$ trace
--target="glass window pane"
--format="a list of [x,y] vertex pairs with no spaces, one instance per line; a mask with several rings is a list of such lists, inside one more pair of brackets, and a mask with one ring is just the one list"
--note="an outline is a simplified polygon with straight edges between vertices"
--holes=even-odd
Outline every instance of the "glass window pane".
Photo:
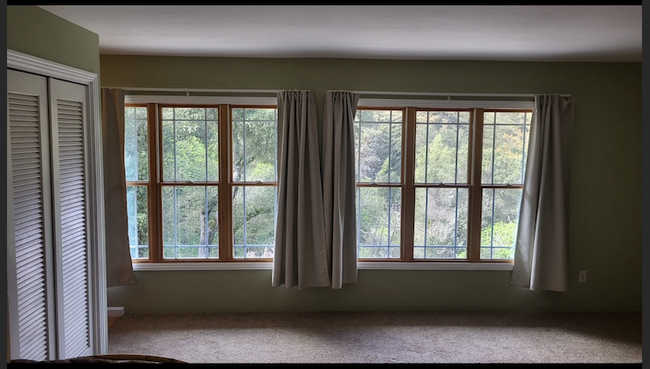
[[207,120],[207,116],[216,116],[216,108],[163,108],[163,116],[168,118],[163,120],[163,177],[165,181],[218,181],[218,125],[216,120]]
[[462,122],[460,112],[429,112],[429,123],[416,123],[416,134],[415,183],[468,183],[468,177],[469,124]]
[[401,188],[375,187],[357,187],[357,226],[358,258],[400,258],[401,233]]
[[233,108],[231,111],[231,116],[233,121],[242,121],[244,116],[244,109],[242,108]]
[[149,177],[149,167],[147,119],[147,109],[144,107],[125,107],[125,121],[124,154],[125,173],[127,181],[147,181]]
[[495,124],[519,125],[530,124],[530,120],[529,113],[525,112],[496,112],[495,117]]
[[149,259],[149,239],[148,234],[149,230],[148,215],[148,191],[146,186],[127,186],[127,209],[129,242],[131,259]]
[[233,201],[232,216],[234,248],[234,258],[273,258],[275,239],[276,186],[233,186]]
[[530,113],[520,112],[486,112],[484,118],[483,150],[482,167],[482,183],[491,184],[522,184],[524,179],[530,124]]
[[276,111],[278,111],[274,108],[243,108],[245,119],[247,121],[274,122],[277,122]]
[[165,120],[173,120],[174,118],[174,109],[172,108],[163,108],[162,111],[162,119]]
[[402,112],[390,110],[359,110],[356,115],[354,128],[355,132],[355,174],[357,182],[378,183],[384,182],[401,183],[402,155]]
[[[165,120],[162,123],[162,159],[163,181],[172,181],[176,179],[175,170],[175,137],[174,122]],[[169,109],[163,109],[164,112]]]
[[[215,117],[211,120],[206,121],[207,131],[207,160],[208,176],[207,180],[217,182],[219,181],[219,162],[218,121],[215,114]],[[216,109],[207,109],[209,112],[212,111],[216,113]]]
[[481,232],[481,259],[513,259],[515,246],[516,233],[518,224],[520,203],[523,190],[515,188],[513,189],[483,189],[483,202]]
[[219,234],[218,229],[218,188],[214,186],[163,186],[162,191],[162,210],[163,250],[163,258],[203,258],[218,257]]
[[481,179],[482,183],[487,184],[494,184],[493,175],[494,165],[493,163],[495,154],[494,151],[494,132],[495,126],[492,124],[488,125],[484,125],[483,130],[483,142],[482,165],[482,172]]
[[255,181],[276,181],[277,129],[277,109],[263,109],[233,109],[232,131],[233,147],[233,164],[232,173],[234,182]]
[[192,108],[174,108],[174,115],[176,120],[205,120],[205,108],[190,107]]
[[442,258],[467,258],[468,212],[468,189],[444,188],[416,188],[415,198],[414,251],[414,257],[419,259]]

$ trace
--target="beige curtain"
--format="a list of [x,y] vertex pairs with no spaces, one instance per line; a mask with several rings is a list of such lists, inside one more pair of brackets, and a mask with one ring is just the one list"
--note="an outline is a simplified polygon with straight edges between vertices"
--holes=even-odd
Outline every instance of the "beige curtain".
[[125,127],[124,96],[124,90],[101,88],[103,155],[104,172],[106,256],[107,287],[112,287],[136,283],[129,248],[126,191],[124,160],[124,131]]
[[278,91],[278,206],[276,222],[276,233],[272,277],[272,287],[284,285],[288,288],[296,286],[300,289],[311,287],[325,287],[330,285],[325,241],[318,133],[314,96],[311,91]]
[[569,182],[573,125],[574,100],[571,96],[567,98],[554,94],[536,96],[530,139],[519,224],[517,234],[514,267],[511,280],[511,284],[533,290],[568,291],[568,226]]
[[325,232],[327,248],[327,256],[332,288],[340,289],[343,283],[357,283],[357,243],[355,201],[355,186],[354,121],[359,95],[351,92],[343,91],[327,91],[324,111],[322,171],[323,183],[323,201],[325,212]]

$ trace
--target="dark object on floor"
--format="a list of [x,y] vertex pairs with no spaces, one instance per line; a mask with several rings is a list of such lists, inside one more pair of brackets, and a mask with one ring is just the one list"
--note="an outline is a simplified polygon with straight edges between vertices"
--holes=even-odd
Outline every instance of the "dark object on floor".
[[114,363],[137,364],[177,363],[180,364],[185,364],[186,362],[170,358],[147,355],[123,354],[108,354],[104,355],[98,355],[64,359],[39,361],[24,359],[17,359],[11,360],[11,364],[21,364],[44,363],[62,364],[65,363],[91,363],[89,364],[98,363]]

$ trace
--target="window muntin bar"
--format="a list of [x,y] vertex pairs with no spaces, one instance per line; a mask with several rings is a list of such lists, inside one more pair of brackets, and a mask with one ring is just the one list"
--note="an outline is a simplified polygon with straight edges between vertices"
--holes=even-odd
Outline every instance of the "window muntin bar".
[[[469,109],[397,109],[393,108],[357,109],[355,128],[355,174],[357,179],[358,217],[371,212],[364,206],[374,191],[383,211],[375,211],[375,222],[358,222],[359,250],[364,246],[365,257],[359,252],[359,258],[369,260],[463,260],[468,252],[467,195],[474,184],[469,183],[470,154],[471,116]],[[151,188],[160,194],[159,206],[162,215],[169,208],[176,218],[173,244],[165,245],[165,260],[196,259],[201,251],[206,259],[219,260],[219,231],[215,229],[217,240],[213,245],[200,236],[201,228],[210,232],[211,203],[223,203],[221,210],[230,212],[227,225],[230,229],[222,246],[233,248],[224,260],[267,259],[272,257],[273,240],[254,226],[255,222],[263,222],[263,216],[256,220],[251,215],[260,216],[260,209],[253,205],[252,196],[256,189],[272,188],[272,194],[268,195],[272,210],[261,213],[274,215],[277,205],[276,174],[277,150],[277,109],[272,108],[272,119],[255,117],[257,107],[231,107],[221,111],[224,116],[230,114],[228,126],[220,126],[217,111],[223,107],[213,108],[214,117],[190,115],[198,106],[172,106],[171,119],[159,110],[161,119],[159,129],[161,177],[165,179]],[[480,135],[483,163],[477,167],[480,190],[480,214],[477,220],[481,243],[472,252],[477,254],[473,261],[507,260],[513,248],[503,241],[502,222],[504,212],[503,199],[520,196],[524,176],[531,117],[531,111],[487,109],[482,116],[486,123]],[[208,217],[200,217],[199,242],[185,242],[191,229],[182,229],[177,225],[188,218],[187,197],[193,187],[200,188],[200,205],[193,208],[204,210]],[[196,151],[194,157],[200,157],[201,170],[189,170],[187,163],[192,162],[180,147],[188,147],[193,135],[199,139],[205,149]],[[381,166],[376,162],[373,170],[368,170],[364,158],[370,145],[383,141],[385,153]],[[408,203],[416,202],[414,211],[425,212],[407,216],[414,230],[402,234],[405,188],[410,192]],[[219,154],[242,159],[242,169],[234,174],[235,162],[221,174],[225,183],[220,183]],[[147,181],[130,182],[130,199],[151,197]],[[434,149],[435,137],[442,135],[447,139],[442,147],[450,154],[443,169]],[[436,233],[436,216],[455,230],[445,238]],[[261,136],[271,138],[259,145],[251,144],[254,130],[268,133]],[[235,208],[241,209],[241,232],[234,235]],[[252,149],[266,147],[264,165],[260,165]],[[450,207],[441,213],[437,193],[443,193]],[[164,149],[165,132],[172,132],[173,149]],[[403,152],[406,140],[413,143],[410,152],[413,158],[405,158]],[[500,154],[504,146],[508,147],[510,160],[504,160]],[[412,161],[410,173],[403,173],[405,160]],[[407,138],[405,134],[407,124],[412,124],[413,135]],[[406,110],[416,118],[411,122],[404,122]],[[147,162],[140,145],[138,162]],[[214,187],[214,202],[210,202],[209,187]],[[147,209],[140,217],[152,217],[151,209]],[[172,195],[173,206],[169,206],[170,199],[164,196],[165,191]],[[241,146],[237,146],[237,129],[241,134]],[[164,162],[165,155],[173,158],[173,164]],[[219,150],[220,141],[227,142],[229,146]],[[140,229],[147,229],[147,222],[140,222]],[[419,157],[423,141],[427,147]],[[367,236],[374,230],[374,242]],[[412,241],[399,238],[414,236]],[[130,218],[139,217],[131,211]],[[409,250],[409,255],[402,254],[404,249]],[[170,252],[175,259],[167,259]],[[420,172],[425,178],[416,178]],[[152,261],[161,259],[154,255]],[[370,115],[378,111],[383,114]]]

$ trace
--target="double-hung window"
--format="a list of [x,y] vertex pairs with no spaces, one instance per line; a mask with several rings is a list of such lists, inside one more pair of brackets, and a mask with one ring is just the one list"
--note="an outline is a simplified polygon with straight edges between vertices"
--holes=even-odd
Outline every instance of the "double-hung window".
[[276,192],[277,106],[235,105],[222,104],[212,105],[169,104],[149,103],[145,104],[127,104],[125,110],[125,166],[127,186],[127,203],[130,249],[132,259],[140,262],[270,260],[273,255],[275,232]]
[[355,155],[357,214],[358,226],[357,235],[359,261],[512,261],[524,178],[529,131],[532,113],[531,109],[437,108],[420,108],[412,107],[390,108],[358,106],[355,120]]
[[[354,122],[357,225],[357,246],[359,261],[418,262],[512,262],[526,162],[532,108],[454,107],[383,106],[359,104]],[[130,103],[125,108],[125,159],[129,236],[132,259],[137,262],[230,261],[272,261],[274,245],[277,190],[277,107],[273,105]]]

